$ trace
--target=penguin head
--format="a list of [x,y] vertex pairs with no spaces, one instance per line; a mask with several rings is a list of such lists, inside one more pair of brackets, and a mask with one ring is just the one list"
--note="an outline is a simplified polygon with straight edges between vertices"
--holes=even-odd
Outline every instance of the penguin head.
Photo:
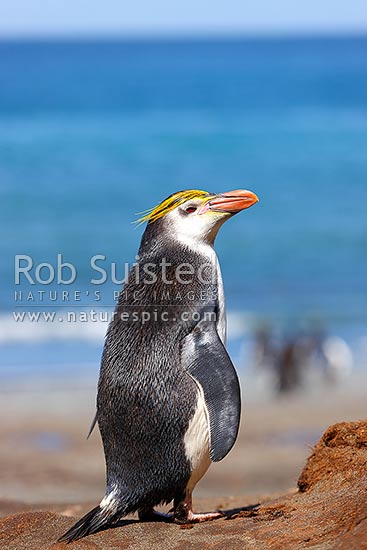
[[260,200],[253,192],[246,190],[236,190],[219,194],[215,194],[200,190],[186,190],[172,194],[158,205],[147,211],[139,221],[143,223],[148,222],[147,230],[154,233],[173,237],[182,242],[193,242],[213,244],[219,229],[226,220],[241,211],[248,208]]

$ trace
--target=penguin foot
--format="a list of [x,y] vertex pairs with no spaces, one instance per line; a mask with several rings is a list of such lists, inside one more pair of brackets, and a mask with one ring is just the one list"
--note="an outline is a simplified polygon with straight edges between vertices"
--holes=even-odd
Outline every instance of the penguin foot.
[[199,513],[195,513],[191,511],[188,513],[187,523],[196,523],[214,520],[217,519],[224,517],[224,514],[220,512]]
[[224,517],[224,515],[222,512],[194,513],[192,509],[192,503],[191,498],[177,504],[174,514],[174,519],[175,523],[179,524],[183,524],[198,523],[218,519]]
[[138,515],[140,521],[147,522],[172,522],[173,520],[173,514],[168,513],[158,512],[152,508],[150,509],[143,509],[139,510]]

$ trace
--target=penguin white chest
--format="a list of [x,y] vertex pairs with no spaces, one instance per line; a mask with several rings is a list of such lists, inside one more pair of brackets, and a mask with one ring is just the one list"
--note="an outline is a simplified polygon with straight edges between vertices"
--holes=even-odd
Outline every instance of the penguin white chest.
[[191,466],[191,476],[186,491],[191,492],[197,483],[203,476],[209,468],[211,462],[209,453],[210,453],[209,417],[204,398],[203,390],[199,384],[197,384],[198,390],[198,395],[195,413],[190,422],[184,438],[185,452]]

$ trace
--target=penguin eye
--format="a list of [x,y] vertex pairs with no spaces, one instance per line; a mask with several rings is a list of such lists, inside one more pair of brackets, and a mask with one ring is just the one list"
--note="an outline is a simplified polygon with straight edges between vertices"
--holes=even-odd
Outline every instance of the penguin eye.
[[185,211],[188,214],[190,214],[196,211],[197,209],[197,208],[193,206],[190,206],[186,208]]

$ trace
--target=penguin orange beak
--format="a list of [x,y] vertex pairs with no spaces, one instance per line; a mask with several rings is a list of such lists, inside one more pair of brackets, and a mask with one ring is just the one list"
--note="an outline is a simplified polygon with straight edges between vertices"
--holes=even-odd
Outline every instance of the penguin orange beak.
[[235,214],[250,207],[259,201],[259,199],[256,194],[248,190],[233,190],[235,191],[226,192],[218,195],[206,203],[200,213],[210,210],[210,211],[227,213],[231,214]]

